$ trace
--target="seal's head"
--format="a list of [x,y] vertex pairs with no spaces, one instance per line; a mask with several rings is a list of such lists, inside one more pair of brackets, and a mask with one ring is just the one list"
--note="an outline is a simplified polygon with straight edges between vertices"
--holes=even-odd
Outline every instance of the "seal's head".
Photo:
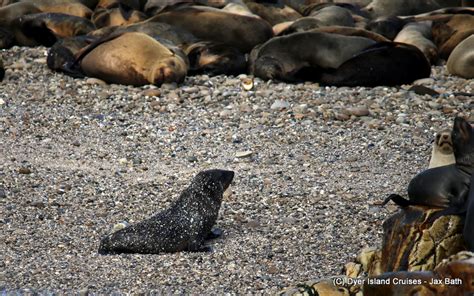
[[456,161],[456,164],[461,165],[467,166],[474,169],[474,129],[469,122],[465,119],[461,117],[455,117],[454,124],[451,136],[453,144],[453,149]]
[[451,131],[447,129],[446,129],[437,133],[435,137],[435,141],[434,146],[436,150],[443,154],[448,155],[453,153],[453,145],[451,135]]
[[214,169],[200,172],[195,176],[190,186],[192,190],[199,192],[206,196],[210,196],[215,199],[216,197],[219,201],[223,198],[223,193],[229,188],[234,176],[234,172],[225,170]]

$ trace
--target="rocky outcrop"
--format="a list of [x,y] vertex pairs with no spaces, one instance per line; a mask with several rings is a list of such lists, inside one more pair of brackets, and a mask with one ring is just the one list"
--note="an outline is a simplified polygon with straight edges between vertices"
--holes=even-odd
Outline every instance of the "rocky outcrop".
[[474,254],[466,251],[463,236],[463,217],[455,215],[443,216],[441,210],[419,206],[411,206],[402,209],[387,219],[383,224],[384,232],[382,249],[370,248],[363,249],[354,262],[350,262],[345,265],[345,275],[331,278],[311,281],[283,291],[282,295],[414,295],[461,295],[474,292]]

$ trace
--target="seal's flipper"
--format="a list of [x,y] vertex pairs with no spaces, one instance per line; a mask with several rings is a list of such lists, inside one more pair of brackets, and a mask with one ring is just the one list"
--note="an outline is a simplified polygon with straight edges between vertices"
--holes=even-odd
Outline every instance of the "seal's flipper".
[[215,229],[212,229],[206,238],[206,240],[210,240],[215,239],[220,237],[223,233],[222,229],[218,228],[213,228]]
[[397,194],[390,194],[381,204],[381,206],[385,206],[389,201],[392,201],[399,206],[403,208],[413,205],[415,205],[414,203],[409,200],[408,200]]

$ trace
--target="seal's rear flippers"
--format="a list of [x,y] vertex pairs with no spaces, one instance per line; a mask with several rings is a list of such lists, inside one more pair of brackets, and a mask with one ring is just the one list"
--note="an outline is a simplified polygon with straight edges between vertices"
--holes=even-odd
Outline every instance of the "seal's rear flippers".
[[385,206],[389,201],[392,201],[399,206],[403,208],[413,205],[417,205],[416,204],[409,200],[408,200],[397,194],[391,194],[382,202],[381,206]]

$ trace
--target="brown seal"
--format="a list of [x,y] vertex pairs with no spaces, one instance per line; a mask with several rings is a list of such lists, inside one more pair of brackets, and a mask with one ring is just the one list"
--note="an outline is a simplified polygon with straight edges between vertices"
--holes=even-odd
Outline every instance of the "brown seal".
[[187,72],[187,60],[183,52],[178,52],[177,48],[172,50],[146,34],[133,32],[134,33],[125,33],[112,39],[93,44],[92,48],[88,48],[88,53],[81,57],[79,62],[82,70],[87,76],[95,77],[103,80],[109,83],[132,85],[138,86],[148,84],[160,85],[169,82],[182,82]]
[[271,26],[264,20],[259,17],[246,16],[227,12],[210,7],[184,6],[161,13],[149,19],[149,21],[164,22],[181,28],[190,32],[201,40],[209,41],[213,41],[226,44],[239,49],[243,52],[249,52],[253,47],[266,41],[274,35]]
[[462,77],[466,79],[470,79],[474,78],[474,34],[467,38],[457,45],[451,53],[448,59],[447,64],[447,69],[450,74],[455,75]]
[[439,53],[440,57],[447,60],[449,56],[456,46],[460,43],[465,39],[474,33],[474,15],[462,14],[454,14],[456,15],[447,16],[438,19],[433,22],[432,30],[433,38],[439,49]]
[[24,15],[36,13],[41,13],[42,11],[35,5],[31,3],[25,2],[20,2],[18,3],[14,3],[0,8],[0,27],[4,27],[9,28],[11,25],[12,21]]
[[188,73],[193,74],[204,73],[214,75],[224,74],[229,75],[236,75],[246,72],[246,60],[244,54],[237,49],[228,45],[223,44],[210,41],[201,41],[189,32],[165,23],[153,22],[146,21],[126,26],[106,27],[90,33],[89,35],[103,38],[115,34],[122,34],[126,32],[139,32],[144,33],[154,38],[158,37],[161,40],[165,39],[169,41],[186,53],[190,62]]
[[[317,32],[301,32],[279,37],[275,37],[260,46],[258,46],[250,53],[250,72],[256,76],[265,79],[277,79],[285,81],[296,81],[307,80],[318,81],[319,77],[324,69],[336,69],[347,60],[356,54],[375,43],[375,41],[367,38]],[[351,43],[351,47],[346,45]]]
[[60,13],[38,13],[25,15],[14,20],[11,26],[16,39],[17,43],[24,46],[35,46],[39,45],[52,46],[58,38],[63,38],[87,34],[94,29],[94,25],[87,19]]
[[294,21],[303,16],[292,8],[282,3],[260,3],[252,1],[246,1],[246,4],[250,10],[255,14],[259,16],[268,22],[273,26],[280,23],[288,21]]
[[374,32],[370,31],[360,28],[347,27],[341,26],[326,26],[328,27],[323,27],[312,30],[310,31],[313,32],[318,32],[331,33],[343,35],[348,36],[356,36],[368,38],[373,40],[377,42],[390,42],[390,40],[383,36]]
[[137,10],[134,10],[123,5],[119,5],[119,7],[109,8],[96,8],[92,16],[92,21],[97,28],[112,26],[120,26],[127,25],[140,22],[146,20],[147,16],[143,13]]
[[406,24],[393,41],[403,43],[410,44],[416,47],[422,51],[431,64],[435,64],[438,59],[438,51],[437,46],[433,43],[432,39],[431,28],[431,22],[428,22],[413,22]]
[[46,3],[43,4],[39,3],[35,3],[42,12],[61,13],[67,14],[75,16],[89,19],[92,14],[92,10],[83,4],[81,3],[68,2],[66,3],[56,3],[54,2],[50,4]]

